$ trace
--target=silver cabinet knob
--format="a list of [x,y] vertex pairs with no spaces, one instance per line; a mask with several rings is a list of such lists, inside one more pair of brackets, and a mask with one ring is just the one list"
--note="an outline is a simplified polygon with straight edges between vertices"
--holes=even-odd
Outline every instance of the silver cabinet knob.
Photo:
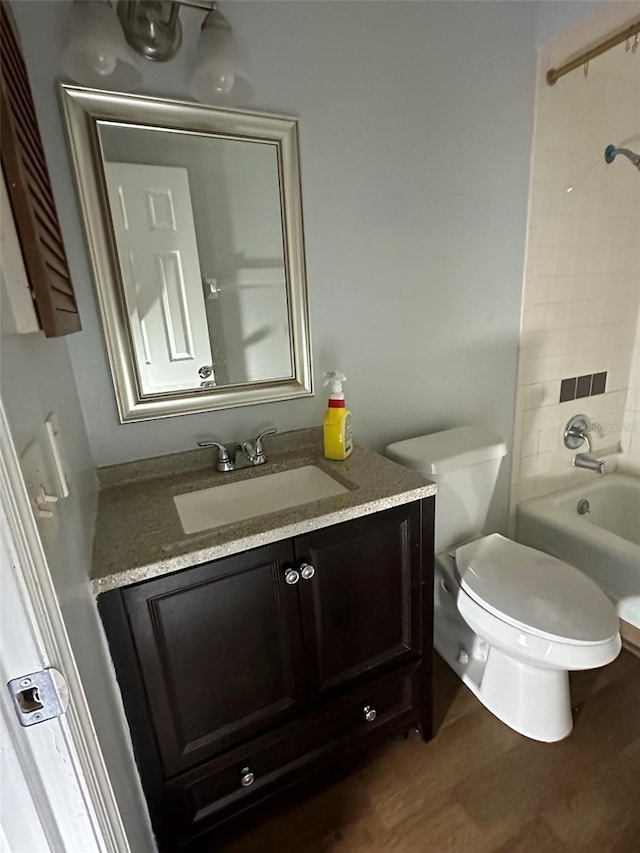
[[299,568],[301,576],[304,580],[308,580],[312,578],[315,574],[315,567],[309,563],[303,562]]
[[255,779],[254,773],[250,769],[249,767],[244,767],[241,771],[241,776],[240,780],[243,787],[249,787],[254,783]]
[[373,722],[377,717],[377,711],[369,705],[365,705],[363,710],[366,723],[367,722]]
[[292,568],[288,568],[285,573],[285,582],[290,585],[296,584],[299,580],[300,575],[298,571]]

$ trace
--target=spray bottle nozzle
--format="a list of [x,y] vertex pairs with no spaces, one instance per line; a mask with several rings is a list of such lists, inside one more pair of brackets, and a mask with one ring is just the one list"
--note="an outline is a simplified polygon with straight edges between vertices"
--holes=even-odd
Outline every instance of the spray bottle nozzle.
[[327,371],[322,385],[331,385],[330,397],[334,399],[344,399],[343,383],[348,379],[345,375],[338,371]]

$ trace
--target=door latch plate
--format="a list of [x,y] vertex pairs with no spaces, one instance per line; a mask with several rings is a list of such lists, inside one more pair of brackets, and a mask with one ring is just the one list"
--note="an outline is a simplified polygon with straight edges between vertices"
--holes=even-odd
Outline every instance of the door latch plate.
[[65,711],[68,705],[68,687],[62,674],[54,668],[48,668],[43,670],[18,677],[9,681],[7,686],[11,694],[18,719],[22,727],[27,727],[61,716]]

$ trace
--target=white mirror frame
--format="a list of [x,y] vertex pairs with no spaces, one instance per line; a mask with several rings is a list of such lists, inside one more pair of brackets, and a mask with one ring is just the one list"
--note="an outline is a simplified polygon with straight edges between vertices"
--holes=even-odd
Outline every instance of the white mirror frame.
[[[61,84],[61,97],[76,185],[94,277],[120,419],[124,423],[294,399],[313,395],[298,148],[298,121],[294,118],[263,113],[217,108],[189,102],[111,92]],[[202,133],[225,138],[267,142],[275,145],[277,150],[291,345],[292,377],[209,389],[142,395],[136,369],[132,340],[124,302],[124,295],[103,170],[98,125],[102,120],[138,126]]]

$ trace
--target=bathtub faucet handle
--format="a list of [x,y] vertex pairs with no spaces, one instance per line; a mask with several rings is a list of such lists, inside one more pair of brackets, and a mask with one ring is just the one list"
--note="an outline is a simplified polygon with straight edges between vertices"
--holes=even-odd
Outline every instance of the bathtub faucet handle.
[[568,422],[564,431],[564,441],[565,447],[572,450],[576,450],[586,441],[587,443],[588,453],[592,453],[592,444],[590,434],[591,424],[587,415],[580,414],[572,417]]

